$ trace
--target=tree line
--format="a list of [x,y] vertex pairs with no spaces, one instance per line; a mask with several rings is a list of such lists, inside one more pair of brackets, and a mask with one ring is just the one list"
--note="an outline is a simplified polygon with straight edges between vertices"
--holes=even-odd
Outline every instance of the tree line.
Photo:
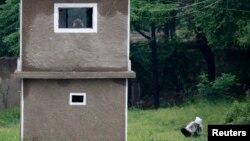
[[[181,94],[184,95],[189,88],[192,93],[197,93],[193,87],[200,77],[199,73],[206,73],[209,84],[207,86],[209,89],[216,80],[216,78],[222,74],[222,69],[216,72],[216,63],[219,63],[223,65],[223,62],[216,62],[215,54],[221,52],[225,54],[231,51],[233,55],[239,55],[236,53],[249,52],[250,40],[250,24],[249,20],[250,12],[250,3],[246,1],[226,0],[144,0],[132,0],[131,17],[131,30],[136,32],[147,40],[148,45],[138,45],[138,43],[132,43],[132,46],[143,47],[148,46],[150,54],[151,63],[145,62],[145,60],[139,60],[142,62],[138,62],[137,56],[132,56],[132,63],[135,62],[134,69],[140,73],[145,71],[135,65],[150,65],[150,77],[151,84],[144,84],[151,86],[151,94],[154,95],[154,107],[157,108],[160,106],[160,93],[168,93],[172,88],[163,88],[166,83],[173,83],[170,81],[176,81],[175,87],[177,92],[182,91]],[[200,56],[198,59],[204,60],[203,64],[198,65],[201,67],[206,66],[206,68],[193,70],[192,66],[188,68],[175,68],[178,64],[186,65],[179,61],[181,60],[186,61],[183,56],[177,57],[175,56],[181,51],[186,51],[186,53],[194,49]],[[245,64],[239,67],[235,66],[234,71],[227,70],[224,70],[229,73],[234,73],[240,77],[245,76],[244,80],[241,80],[242,89],[249,88],[249,77],[248,68],[249,63],[245,61]],[[171,52],[172,62],[166,60],[162,62],[161,57],[167,59],[169,54],[161,53],[167,50]],[[223,79],[223,87],[232,87],[224,83],[229,83],[227,77]],[[187,62],[191,64],[196,62],[194,56],[186,56],[194,58]],[[166,78],[166,73],[171,73],[171,75],[175,75],[176,78],[170,76]],[[164,79],[168,79],[169,82],[158,80],[163,78]],[[190,69],[190,71],[185,73],[184,69]],[[165,69],[168,68],[176,71],[174,72]],[[149,79],[143,76],[139,79]],[[250,55],[245,55],[248,60]],[[184,77],[194,77],[192,79]],[[159,66],[159,63],[165,66]],[[242,72],[235,71],[237,69]],[[196,78],[196,81],[191,80]],[[245,59],[244,57],[240,59]]]

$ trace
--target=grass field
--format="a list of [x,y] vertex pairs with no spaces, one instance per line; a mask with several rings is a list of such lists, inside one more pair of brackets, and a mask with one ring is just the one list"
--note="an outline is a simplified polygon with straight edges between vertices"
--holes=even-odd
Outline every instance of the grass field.
[[[129,111],[128,132],[128,141],[207,141],[207,124],[223,124],[227,111],[230,106],[230,104],[226,102],[214,103],[202,102],[198,102],[200,103],[185,105],[187,106],[167,108],[156,110],[144,110],[146,111],[134,109]],[[195,138],[186,138],[180,133],[180,129],[193,120],[196,116],[200,116],[203,120],[204,131],[202,136]]]
[[[161,109],[155,110],[146,110],[130,109],[128,115],[129,113],[128,122],[128,141],[207,141],[207,137],[206,133],[207,129],[207,124],[223,124],[225,116],[230,104],[226,102],[214,103],[202,102],[194,104],[189,104],[185,106],[168,108]],[[19,141],[19,109],[12,109],[6,111],[0,112],[0,141]],[[180,133],[179,129],[184,126],[190,121],[194,120],[195,116],[199,116],[203,119],[204,129],[205,129],[204,133],[201,137],[193,138],[186,138]]]
[[20,129],[19,123],[20,115],[19,109],[15,108],[17,109],[12,109],[6,110],[2,112],[0,112],[0,141],[20,141],[20,133],[19,129]]
[[14,125],[16,126],[6,127],[0,127],[0,141],[20,141],[19,136],[19,125]]

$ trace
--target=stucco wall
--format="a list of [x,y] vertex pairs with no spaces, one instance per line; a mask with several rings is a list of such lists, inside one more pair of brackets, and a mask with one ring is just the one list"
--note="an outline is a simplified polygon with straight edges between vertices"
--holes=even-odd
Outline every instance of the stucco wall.
[[19,107],[20,105],[20,80],[14,77],[14,74],[13,74],[16,69],[16,58],[0,58],[0,110],[7,108]]
[[[104,79],[102,80],[24,80],[24,136],[25,140],[33,141],[125,141],[125,95],[126,81],[121,79],[116,79],[110,80]],[[87,96],[86,101],[87,106],[69,106],[69,92],[85,92]]]
[[[128,63],[127,60],[128,31],[128,0],[23,0],[23,44],[22,52],[23,56],[23,71],[77,71],[126,71]],[[98,33],[54,33],[54,2],[59,3],[98,3]]]

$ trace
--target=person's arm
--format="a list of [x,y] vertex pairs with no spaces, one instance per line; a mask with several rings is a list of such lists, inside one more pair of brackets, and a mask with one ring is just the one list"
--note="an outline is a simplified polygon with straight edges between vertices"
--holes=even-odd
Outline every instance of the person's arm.
[[194,123],[195,122],[191,122],[184,128],[191,133],[192,134],[193,134],[192,127]]

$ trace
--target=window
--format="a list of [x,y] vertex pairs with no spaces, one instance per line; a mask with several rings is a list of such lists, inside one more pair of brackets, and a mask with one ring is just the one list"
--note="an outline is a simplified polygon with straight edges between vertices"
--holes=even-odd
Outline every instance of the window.
[[70,93],[70,97],[69,101],[70,105],[86,105],[86,94],[84,93]]
[[56,3],[54,7],[54,31],[57,33],[93,33],[97,32],[97,4],[93,4],[87,3],[89,4],[75,3],[70,3],[72,4],[64,3]]

